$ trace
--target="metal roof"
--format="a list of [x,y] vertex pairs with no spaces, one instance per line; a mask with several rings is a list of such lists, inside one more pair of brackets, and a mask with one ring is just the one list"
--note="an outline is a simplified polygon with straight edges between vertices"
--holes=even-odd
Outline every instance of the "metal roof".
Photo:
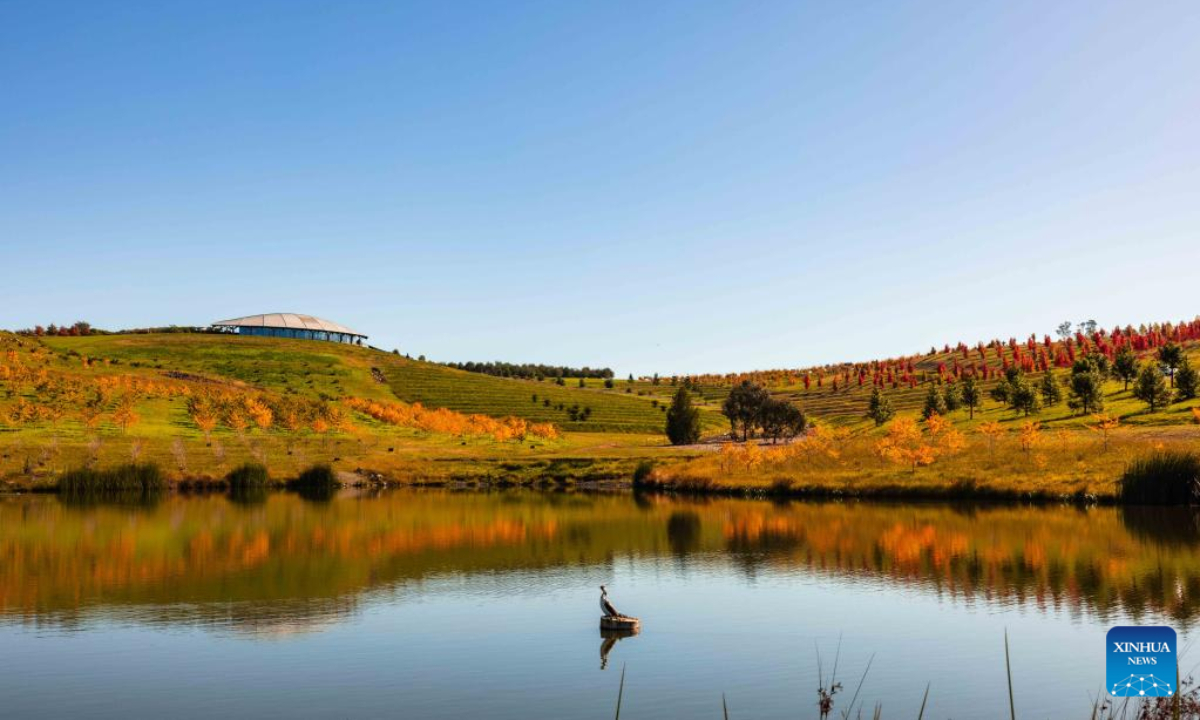
[[212,326],[229,327],[263,327],[313,330],[348,334],[363,337],[368,337],[361,333],[334,322],[308,315],[292,313],[272,313],[249,316],[214,322]]

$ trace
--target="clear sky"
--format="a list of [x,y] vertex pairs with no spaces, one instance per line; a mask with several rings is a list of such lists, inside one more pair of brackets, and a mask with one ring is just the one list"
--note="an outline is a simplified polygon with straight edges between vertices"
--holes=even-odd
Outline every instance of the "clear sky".
[[85,319],[103,328],[197,323],[268,311],[310,312],[362,330],[382,347],[441,360],[502,360],[613,366],[619,373],[727,371],[871,358],[919,351],[931,345],[1051,331],[1060,320],[1094,318],[1104,324],[1190,318],[1200,312],[1200,8],[1196,2],[524,2],[0,2],[0,328]]

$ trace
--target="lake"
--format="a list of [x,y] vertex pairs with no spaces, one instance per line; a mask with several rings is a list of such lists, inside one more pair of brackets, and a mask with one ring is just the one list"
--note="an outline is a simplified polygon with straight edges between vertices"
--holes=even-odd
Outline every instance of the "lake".
[[[268,718],[611,718],[622,669],[627,669],[622,718],[720,718],[723,693],[733,718],[815,718],[819,667],[828,677],[841,641],[835,714],[847,707],[870,662],[859,696],[868,717],[877,701],[887,717],[914,717],[929,683],[929,718],[1007,718],[1004,633],[1009,635],[1019,718],[1087,718],[1104,682],[1104,635],[1112,624],[1170,623],[1180,634],[1185,676],[1198,660],[1187,652],[1200,597],[1200,527],[1191,513],[1146,509],[695,500],[623,494],[422,491],[344,492],[326,502],[283,493],[230,499],[219,494],[67,503],[53,496],[0,496],[0,716],[7,718],[255,717]],[[637,637],[601,637],[597,587],[604,582],[617,608],[643,620]]]

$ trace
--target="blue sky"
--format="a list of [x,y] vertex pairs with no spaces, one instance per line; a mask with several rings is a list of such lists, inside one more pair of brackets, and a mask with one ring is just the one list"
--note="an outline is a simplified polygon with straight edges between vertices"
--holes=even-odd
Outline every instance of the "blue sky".
[[495,359],[612,366],[621,373],[729,371],[888,356],[948,343],[1051,331],[1060,320],[1094,318],[1105,324],[1194,317],[1200,310],[1196,279],[1200,261],[1200,4],[1193,2],[834,3],[447,3],[2,2],[0,13],[0,328],[86,319],[101,327],[190,324],[267,311],[309,312],[359,328],[378,345],[441,360]]

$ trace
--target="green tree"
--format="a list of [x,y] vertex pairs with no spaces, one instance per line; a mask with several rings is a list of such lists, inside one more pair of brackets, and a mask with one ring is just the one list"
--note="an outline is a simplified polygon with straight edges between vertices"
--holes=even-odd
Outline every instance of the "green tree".
[[1128,344],[1121,347],[1115,355],[1113,363],[1113,374],[1124,382],[1124,389],[1128,391],[1130,382],[1134,380],[1138,374],[1138,362],[1135,354]]
[[761,385],[746,380],[732,389],[722,405],[722,413],[730,420],[732,434],[736,435],[740,426],[742,434],[742,440],[746,441],[759,423],[761,411],[769,397],[768,391]]
[[774,444],[782,437],[790,438],[804,431],[807,425],[807,418],[801,410],[790,402],[774,399],[768,399],[761,408],[760,417],[764,435],[771,438]]
[[968,409],[970,418],[973,419],[973,414],[976,408],[980,406],[982,399],[982,394],[978,384],[974,376],[969,376],[962,382],[962,401],[964,406]]
[[1033,413],[1040,412],[1040,403],[1037,390],[1026,380],[1021,378],[1011,385],[1011,403],[1013,408],[1019,412],[1023,412],[1026,417]]
[[944,416],[947,412],[946,404],[943,396],[936,384],[931,383],[924,402],[924,406],[922,412],[922,416],[926,419],[935,414]]
[[1002,380],[995,385],[989,392],[992,399],[1006,406],[1010,404],[1011,386],[1008,381]]
[[1099,412],[1103,407],[1103,377],[1093,362],[1087,358],[1081,358],[1074,363],[1068,384],[1069,392],[1068,406],[1085,414]]
[[962,398],[961,389],[957,383],[946,384],[942,389],[942,396],[946,409],[948,413],[956,411],[962,407]]
[[701,432],[700,411],[693,406],[691,393],[681,386],[676,392],[666,415],[666,426],[665,431],[672,445],[686,445],[696,443],[700,438]]
[[1179,400],[1186,400],[1195,398],[1200,388],[1200,374],[1191,365],[1189,360],[1185,355],[1182,359],[1176,372],[1175,379],[1176,398]]
[[1049,407],[1054,406],[1063,400],[1063,394],[1061,386],[1051,370],[1047,369],[1044,374],[1040,384],[1041,399],[1044,406]]
[[1183,361],[1184,355],[1181,347],[1174,343],[1168,343],[1159,349],[1158,354],[1158,361],[1167,368],[1170,379],[1171,387],[1174,387],[1174,383],[1176,371]]
[[1163,378],[1163,374],[1155,364],[1149,362],[1141,370],[1135,382],[1133,392],[1134,396],[1148,404],[1151,412],[1155,411],[1160,407],[1167,405],[1170,401],[1171,392]]
[[869,401],[866,416],[874,421],[875,425],[878,427],[883,425],[896,414],[889,400],[883,393],[880,388],[875,387],[872,391]]
[[1004,374],[1004,380],[1000,381],[990,392],[992,398],[1001,403],[1008,406],[1012,406],[1014,389],[1020,383],[1023,376],[1022,371],[1014,365],[1005,369]]

